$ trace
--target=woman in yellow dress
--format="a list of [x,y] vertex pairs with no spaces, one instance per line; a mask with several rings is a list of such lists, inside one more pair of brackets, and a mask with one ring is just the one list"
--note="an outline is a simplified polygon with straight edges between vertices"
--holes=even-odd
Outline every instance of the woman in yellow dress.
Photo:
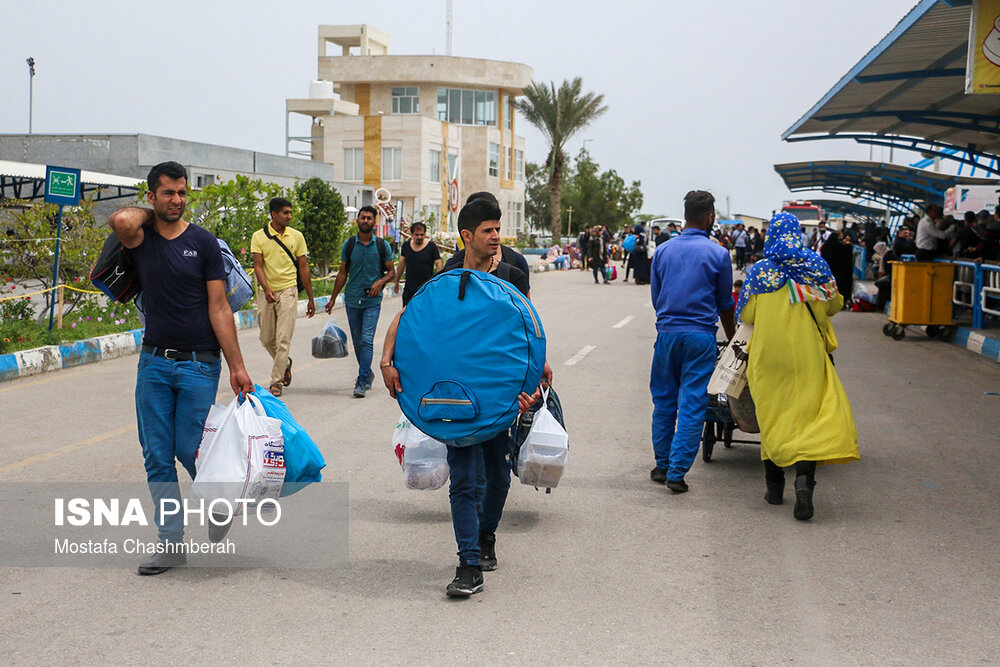
[[770,222],[764,249],[764,260],[753,264],[741,291],[737,311],[740,320],[754,327],[748,347],[749,358],[747,377],[761,431],[761,454],[765,469],[766,502],[777,505],[783,503],[784,467],[796,466],[794,518],[804,521],[812,518],[816,464],[850,462],[858,459],[857,433],[850,404],[834,368],[831,354],[838,344],[829,317],[840,311],[844,303],[828,265],[817,253],[802,247],[800,222],[790,213],[779,213]]

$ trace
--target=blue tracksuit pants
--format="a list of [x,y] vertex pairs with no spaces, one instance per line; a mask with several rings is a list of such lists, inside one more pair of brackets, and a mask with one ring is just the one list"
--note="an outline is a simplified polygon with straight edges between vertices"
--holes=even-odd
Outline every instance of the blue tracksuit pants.
[[659,332],[654,347],[650,381],[650,389],[654,406],[652,422],[652,442],[657,468],[666,469],[668,481],[681,481],[691,467],[698,452],[708,404],[707,387],[716,362],[717,349],[715,336],[707,333],[669,333]]

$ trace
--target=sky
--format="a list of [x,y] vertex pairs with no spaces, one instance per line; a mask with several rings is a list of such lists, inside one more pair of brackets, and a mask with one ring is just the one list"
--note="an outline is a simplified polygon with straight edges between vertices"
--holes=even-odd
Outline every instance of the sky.
[[[574,156],[584,144],[603,169],[614,168],[626,181],[641,180],[645,213],[679,216],[685,191],[705,188],[715,193],[720,211],[767,217],[786,200],[803,196],[789,193],[773,169],[774,163],[830,159],[869,159],[869,148],[844,140],[787,144],[779,135],[803,115],[913,7],[916,0],[760,0],[751,3],[717,0],[617,0],[613,2],[555,0],[453,1],[453,55],[524,63],[533,68],[535,81],[550,82],[581,76],[584,89],[602,94],[609,111],[569,141],[567,152]],[[38,0],[5,4],[3,38],[0,42],[0,133],[27,133],[29,72],[24,59],[35,58],[33,129],[36,133],[142,133],[284,154],[285,98],[308,97],[309,82],[317,77],[317,25],[365,23],[390,34],[390,55],[446,53],[446,0],[282,1],[231,0],[152,2]],[[548,149],[539,133],[521,121],[528,161],[543,162]],[[903,165],[920,159],[917,154],[897,152],[894,161]],[[888,160],[888,154],[875,147],[873,159]]]

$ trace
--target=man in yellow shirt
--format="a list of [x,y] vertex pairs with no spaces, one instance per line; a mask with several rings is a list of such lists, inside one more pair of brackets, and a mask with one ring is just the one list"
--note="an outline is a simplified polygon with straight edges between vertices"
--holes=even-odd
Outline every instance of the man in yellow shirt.
[[261,342],[273,359],[269,391],[275,396],[280,396],[283,388],[291,383],[292,360],[288,355],[297,313],[298,294],[303,288],[308,295],[307,316],[311,318],[315,313],[311,279],[307,262],[307,247],[303,234],[289,226],[292,214],[290,201],[279,197],[270,200],[269,207],[271,222],[263,229],[254,232],[251,241],[254,273],[259,285],[258,294],[258,310]]

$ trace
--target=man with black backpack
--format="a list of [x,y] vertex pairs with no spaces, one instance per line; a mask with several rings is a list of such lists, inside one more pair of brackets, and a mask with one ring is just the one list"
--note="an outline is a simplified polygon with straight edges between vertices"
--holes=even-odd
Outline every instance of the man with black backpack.
[[274,396],[281,396],[283,387],[289,386],[292,378],[292,360],[288,354],[297,316],[298,294],[304,289],[308,294],[307,316],[311,318],[316,314],[310,274],[307,262],[307,248],[303,233],[289,226],[292,214],[291,202],[277,196],[269,201],[270,223],[252,234],[251,245],[254,272],[258,283],[258,311],[261,342],[273,360],[269,389]]
[[374,375],[372,367],[374,337],[380,313],[383,287],[396,277],[392,250],[387,241],[372,234],[378,212],[371,206],[364,206],[359,210],[356,222],[359,232],[344,242],[341,254],[341,264],[330,299],[326,306],[327,313],[331,313],[339,293],[344,290],[346,312],[354,349],[359,365],[359,370],[353,393],[354,398],[364,398],[371,386]]

